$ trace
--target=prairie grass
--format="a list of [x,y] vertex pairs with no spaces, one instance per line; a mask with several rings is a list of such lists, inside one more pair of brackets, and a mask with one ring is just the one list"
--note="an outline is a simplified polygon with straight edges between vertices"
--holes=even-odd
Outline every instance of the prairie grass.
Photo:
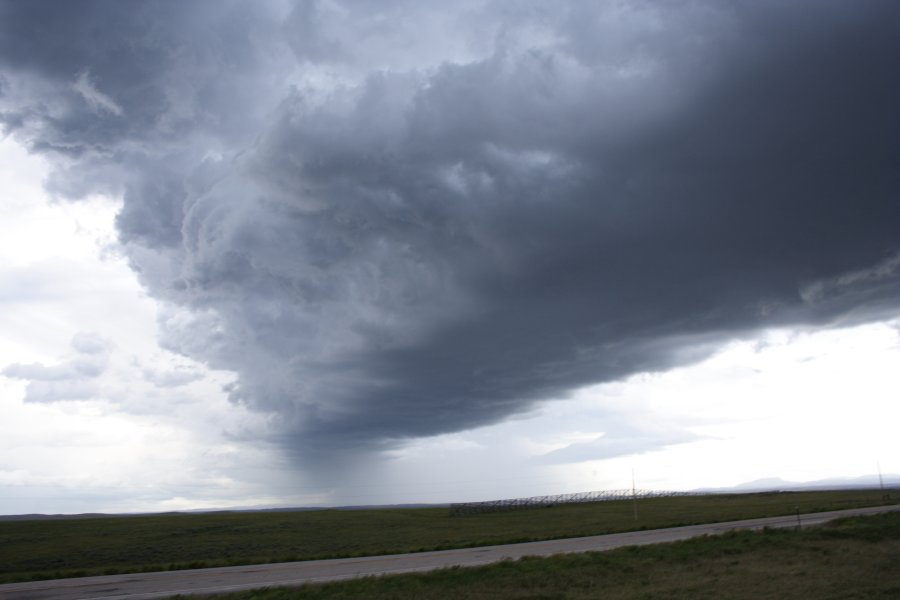
[[[450,518],[447,508],[349,510],[321,510],[297,512],[221,512],[201,514],[171,514],[144,516],[0,521],[0,582],[131,572],[151,571],[410,552],[580,536],[712,522],[875,505],[886,502],[881,491],[855,490],[849,491],[715,495],[645,499],[638,502],[638,517],[635,521],[631,501],[604,502]],[[900,495],[894,490],[887,501],[897,503]]]
[[849,519],[801,531],[782,529],[753,532],[744,531],[666,544],[625,548],[601,553],[570,554],[546,558],[527,558],[483,567],[446,569],[429,573],[402,575],[213,596],[210,600],[334,600],[341,599],[392,600],[408,598],[494,600],[516,599],[545,600],[556,599],[577,600],[586,599],[625,600],[654,599],[682,600],[707,598],[745,600],[776,598],[784,600],[891,599],[900,598],[900,512],[875,516]]

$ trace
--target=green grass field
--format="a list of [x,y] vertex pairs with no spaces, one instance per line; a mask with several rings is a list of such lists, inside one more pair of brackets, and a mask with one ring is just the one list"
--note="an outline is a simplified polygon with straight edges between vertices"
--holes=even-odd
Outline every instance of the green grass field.
[[339,599],[392,600],[407,598],[493,600],[564,600],[598,599],[611,600],[691,600],[708,598],[742,600],[777,598],[781,600],[900,599],[900,512],[870,517],[848,519],[801,531],[785,529],[733,533],[667,544],[626,548],[600,553],[575,554],[545,558],[527,558],[488,566],[322,584],[212,596],[210,600],[335,600]]
[[[293,512],[222,513],[16,521],[0,521],[0,582],[75,576],[245,564],[407,552],[588,535],[749,518],[875,505],[885,503],[881,491],[852,491],[718,495],[648,499],[638,501],[639,519],[635,521],[631,501],[574,505],[452,518],[446,508],[360,510],[329,510]],[[894,489],[890,502],[897,503],[900,496]]]

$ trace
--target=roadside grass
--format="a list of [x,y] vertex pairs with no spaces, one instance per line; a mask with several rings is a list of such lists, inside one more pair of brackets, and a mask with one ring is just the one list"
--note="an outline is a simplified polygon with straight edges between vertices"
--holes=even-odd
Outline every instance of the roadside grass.
[[[322,510],[295,512],[228,512],[119,517],[0,521],[0,583],[77,576],[140,572],[410,552],[580,536],[712,522],[877,505],[886,503],[880,490],[847,490],[786,493],[730,494],[644,499],[638,501],[638,517],[635,521],[632,501],[614,501],[450,518],[447,508],[348,510]],[[891,490],[887,503],[900,503],[899,490]]]
[[774,529],[757,532],[744,531],[665,544],[624,548],[601,553],[570,554],[546,558],[527,558],[480,567],[446,569],[429,573],[375,577],[290,588],[277,588],[211,596],[211,600],[335,600],[339,599],[394,600],[406,598],[494,600],[498,599],[539,600],[601,598],[609,600],[726,598],[736,600],[756,600],[760,598],[837,600],[842,599],[900,599],[900,512],[875,516],[848,519],[805,530]]

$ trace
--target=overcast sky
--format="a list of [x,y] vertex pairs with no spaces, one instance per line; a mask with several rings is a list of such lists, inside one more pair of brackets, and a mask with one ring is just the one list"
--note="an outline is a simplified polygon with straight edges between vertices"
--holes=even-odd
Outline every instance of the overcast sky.
[[677,489],[732,485],[764,477],[804,480],[900,472],[895,430],[900,418],[900,2],[885,0],[515,2],[315,1],[0,0],[0,418],[0,513],[158,510],[217,506],[452,501],[628,487],[634,469],[641,487]]

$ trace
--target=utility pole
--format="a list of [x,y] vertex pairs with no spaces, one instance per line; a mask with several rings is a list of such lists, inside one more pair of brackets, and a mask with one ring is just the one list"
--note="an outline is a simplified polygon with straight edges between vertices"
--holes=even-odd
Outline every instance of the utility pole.
[[633,498],[634,520],[636,521],[638,520],[637,499],[636,494],[635,479],[634,468],[632,468],[632,494]]
[[884,491],[884,487],[882,474],[880,466],[880,461],[877,461],[877,466],[879,482],[881,491],[883,492]]

